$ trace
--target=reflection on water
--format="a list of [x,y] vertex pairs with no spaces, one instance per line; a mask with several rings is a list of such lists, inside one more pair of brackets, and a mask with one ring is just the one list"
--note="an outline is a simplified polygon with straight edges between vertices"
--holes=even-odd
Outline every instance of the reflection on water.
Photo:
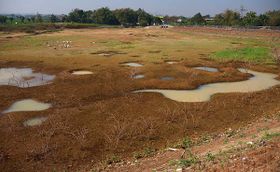
[[128,62],[130,63],[125,63],[121,64],[124,65],[132,67],[140,67],[144,65],[138,63],[132,62]]
[[145,76],[141,74],[136,74],[138,75],[133,75],[132,78],[135,79],[140,79],[145,77]]
[[195,67],[192,69],[202,70],[210,72],[217,72],[220,71],[216,68],[208,67]]
[[175,101],[182,102],[202,102],[210,100],[210,97],[215,94],[220,93],[228,93],[237,92],[244,93],[248,92],[259,91],[270,88],[271,87],[280,84],[280,81],[276,80],[277,75],[269,73],[265,73],[253,71],[251,70],[239,69],[239,71],[244,73],[248,72],[254,76],[245,81],[231,82],[214,83],[210,84],[202,85],[198,88],[194,90],[174,90],[152,89],[148,89],[135,91],[134,93],[143,92],[149,92],[160,93],[166,97]]
[[33,73],[33,70],[30,68],[1,68],[0,71],[0,85],[7,85],[19,87],[23,88],[39,86],[48,84],[56,77],[53,75],[49,75],[41,73]]

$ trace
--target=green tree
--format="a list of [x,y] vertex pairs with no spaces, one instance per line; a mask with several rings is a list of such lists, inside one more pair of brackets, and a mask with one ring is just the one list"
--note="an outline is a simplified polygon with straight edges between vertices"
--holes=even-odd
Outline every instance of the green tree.
[[151,25],[153,20],[153,18],[150,14],[139,8],[137,11],[138,18],[138,22],[140,26],[144,26]]
[[75,9],[69,13],[67,20],[70,22],[85,23],[87,18],[85,12],[83,10],[79,9]]
[[119,24],[119,23],[116,17],[110,9],[106,7],[107,8],[101,8],[99,9],[94,11],[92,15],[93,20],[95,23],[102,24],[107,24],[114,25]]
[[270,11],[265,14],[267,15],[269,19],[268,20],[268,25],[273,26],[280,26],[280,10],[276,11],[275,9],[274,11]]
[[260,25],[265,26],[268,24],[269,17],[265,14],[261,14],[259,17],[259,19]]
[[235,25],[239,25],[240,23],[240,13],[235,11],[230,10],[226,10],[223,15],[224,21],[224,25],[232,26]]
[[24,16],[20,16],[18,17],[21,23],[24,23],[25,19],[25,17]]
[[161,17],[156,16],[154,17],[153,18],[153,22],[158,25],[161,25],[162,24],[162,20]]
[[251,11],[247,13],[246,14],[243,18],[242,21],[243,19],[243,24],[247,26],[256,26],[261,25],[260,19],[259,18],[256,13],[256,12]]
[[6,23],[8,18],[5,16],[0,16],[0,23],[2,24]]
[[66,22],[68,17],[67,15],[63,15],[61,20],[62,22]]
[[31,20],[34,24],[36,20],[36,18],[37,17],[33,16],[32,15]]
[[42,17],[39,13],[37,14],[36,14],[35,18],[35,22],[41,23],[42,21],[43,23],[43,18]]
[[50,22],[53,23],[54,23],[58,21],[58,19],[53,13],[50,17]]
[[214,20],[214,24],[217,25],[224,25],[224,17],[222,13],[220,14],[215,15]]
[[198,13],[196,14],[191,18],[191,22],[194,24],[199,25],[205,24],[205,21],[201,14],[202,13]]
[[129,8],[126,8],[122,9],[118,9],[114,11],[113,12],[117,19],[120,23],[121,24],[125,26],[134,26],[136,25],[138,21],[138,17],[137,12],[136,12],[133,10]]
[[84,14],[84,22],[87,23],[92,23],[95,21],[92,19],[93,13],[93,11],[89,10],[87,11],[85,11]]

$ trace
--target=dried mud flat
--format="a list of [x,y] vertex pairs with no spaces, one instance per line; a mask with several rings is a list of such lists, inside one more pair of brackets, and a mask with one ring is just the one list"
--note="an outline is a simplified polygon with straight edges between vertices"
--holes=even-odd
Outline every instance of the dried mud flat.
[[[108,170],[107,166],[121,161],[125,162],[130,161],[140,152],[151,150],[158,152],[174,145],[187,136],[192,139],[199,138],[205,135],[214,135],[230,128],[234,130],[244,127],[268,114],[274,115],[279,111],[280,93],[280,87],[276,86],[266,90],[250,93],[238,93],[218,94],[213,96],[210,101],[198,103],[179,103],[166,98],[159,94],[132,94],[133,91],[141,89],[194,89],[203,84],[221,82],[246,80],[251,76],[240,72],[236,69],[245,66],[250,69],[258,71],[279,74],[279,67],[266,64],[256,64],[228,61],[215,61],[200,54],[210,55],[214,51],[218,51],[231,46],[231,34],[212,30],[201,33],[197,30],[186,30],[176,27],[168,30],[150,29],[85,29],[83,33],[78,30],[67,30],[50,34],[12,38],[1,37],[0,68],[16,67],[21,68],[26,67],[31,68],[35,71],[57,76],[51,84],[29,88],[21,88],[6,86],[0,86],[0,93],[1,98],[0,108],[1,112],[6,109],[17,100],[28,99],[34,99],[46,103],[51,103],[52,107],[46,110],[37,112],[16,112],[0,115],[0,168],[4,171],[71,171]],[[59,40],[72,40],[71,47],[66,49],[55,49],[46,46],[45,42]],[[43,116],[48,118],[41,125],[32,127],[23,126],[23,122],[29,119]],[[114,51],[125,52],[108,58],[102,58],[97,54],[89,54],[98,51]],[[219,72],[213,73],[191,69],[197,66],[208,66],[218,68]],[[92,71],[92,75],[73,75],[68,72],[74,69],[85,69]],[[136,62],[143,64],[141,68],[127,67],[120,65],[124,62]],[[249,38],[254,40],[252,32],[243,32],[239,34],[245,38],[238,41],[242,42]],[[255,33],[265,42],[269,34],[263,31]],[[159,79],[163,76],[175,77],[176,81],[168,82]],[[134,79],[130,77],[136,73],[140,73],[146,76],[141,79]],[[173,65],[166,64],[165,59],[181,62]],[[181,150],[172,152],[168,159],[172,156],[176,159]],[[151,168],[160,168],[161,164],[154,164]],[[114,164],[109,170],[119,170]],[[279,36],[279,32],[273,32],[269,35]],[[158,37],[145,37],[148,33]],[[143,169],[150,169],[147,162]],[[156,50],[162,50],[156,53],[149,53]]]

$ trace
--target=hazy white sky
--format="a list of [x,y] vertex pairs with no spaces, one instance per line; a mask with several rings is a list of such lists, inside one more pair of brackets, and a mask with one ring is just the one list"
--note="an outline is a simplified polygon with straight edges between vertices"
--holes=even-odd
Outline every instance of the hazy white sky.
[[37,13],[48,14],[52,13],[57,14],[66,14],[75,8],[80,8],[86,10],[90,10],[95,9],[101,7],[108,7],[112,9],[129,7],[135,9],[142,8],[149,12],[154,14],[169,15],[176,15],[191,16],[200,11],[204,15],[209,14],[213,15],[221,12],[226,9],[230,9],[239,10],[242,4],[246,9],[255,11],[259,13],[262,13],[269,10],[280,10],[280,0],[0,0],[0,13],[17,13],[15,14],[24,13]]

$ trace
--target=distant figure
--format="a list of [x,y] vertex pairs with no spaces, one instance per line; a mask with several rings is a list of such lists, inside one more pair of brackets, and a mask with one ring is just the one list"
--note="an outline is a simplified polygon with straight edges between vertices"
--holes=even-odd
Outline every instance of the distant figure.
[[161,24],[161,28],[168,28],[168,25],[164,25],[166,24],[162,25]]

